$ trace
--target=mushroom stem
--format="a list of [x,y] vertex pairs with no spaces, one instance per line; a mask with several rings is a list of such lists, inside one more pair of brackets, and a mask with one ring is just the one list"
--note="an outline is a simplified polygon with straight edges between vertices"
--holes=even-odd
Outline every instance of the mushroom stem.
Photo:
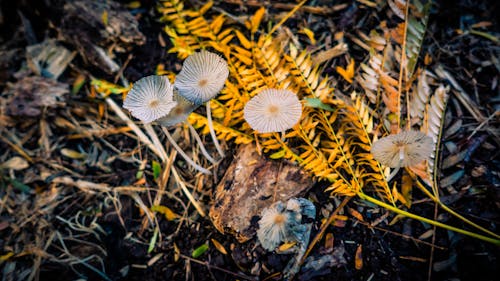
[[207,101],[206,104],[206,108],[208,125],[210,132],[210,134],[213,140],[215,146],[218,152],[221,156],[223,159],[225,156],[225,155],[219,143],[213,127],[213,123],[212,119],[211,110],[210,101]]
[[217,164],[217,162],[207,151],[199,135],[192,125],[188,122],[185,122],[188,126],[191,132],[198,144],[203,155],[213,164]]
[[386,180],[388,182],[399,172],[400,168],[400,166],[395,167],[394,169],[389,175]]
[[194,162],[180,147],[173,138],[166,128],[162,126],[162,129],[166,136],[169,141],[180,155],[192,166],[197,170],[205,174],[210,175],[211,173],[209,170],[202,167]]

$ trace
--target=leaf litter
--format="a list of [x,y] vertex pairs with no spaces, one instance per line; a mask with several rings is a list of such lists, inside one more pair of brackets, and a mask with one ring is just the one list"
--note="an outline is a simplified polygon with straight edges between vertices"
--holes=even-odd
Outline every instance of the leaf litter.
[[[30,46],[48,30],[62,33],[65,48],[78,56],[57,58],[64,63],[47,78],[36,76],[45,73],[40,67],[19,70],[24,59],[14,58],[15,69],[0,62],[2,73],[8,78],[1,82],[0,120],[1,252],[0,263],[3,276],[8,280],[30,280],[57,276],[61,280],[77,276],[105,280],[156,280],[161,276],[173,279],[228,278],[250,279],[279,277],[292,257],[266,252],[252,239],[242,245],[230,235],[219,233],[208,219],[202,217],[210,205],[215,188],[230,164],[227,158],[213,167],[214,177],[198,174],[176,155],[161,133],[152,131],[137,135],[139,128],[124,122],[115,107],[120,94],[147,69],[141,59],[172,66],[180,62],[162,50],[157,40],[162,31],[146,11],[154,13],[155,7],[148,5],[127,8],[115,1],[97,2],[76,1],[64,7],[61,18],[51,18],[52,22],[62,22],[62,26],[47,24],[29,26],[29,21],[37,21],[27,9],[32,3],[0,6],[14,13],[4,13],[7,24],[27,33],[23,41],[5,34],[5,22],[1,22],[3,44],[15,56],[15,49]],[[494,265],[499,255],[483,249],[487,244],[404,219],[390,225],[383,210],[361,200],[351,200],[346,208],[342,207],[336,211],[348,218],[341,228],[331,222],[323,228],[328,230],[324,246],[317,243],[301,262],[302,270],[295,278],[302,280],[324,280],[333,274],[339,280],[376,278],[384,280],[426,280],[428,276],[422,273],[433,269],[432,278],[475,277],[480,270],[487,277],[496,275]],[[448,114],[461,120],[445,124],[447,147],[456,146],[457,151],[443,151],[444,169],[438,172],[444,197],[457,193],[461,196],[451,204],[457,211],[491,225],[498,224],[498,207],[495,192],[499,182],[496,161],[498,142],[496,129],[498,101],[493,98],[498,76],[493,64],[487,64],[495,47],[494,42],[472,30],[469,19],[457,12],[463,26],[457,27],[436,18],[435,10],[429,19],[427,32],[447,46],[432,57],[444,66],[434,71],[451,85]],[[356,38],[362,32],[370,34],[361,23],[373,21],[379,12],[370,8],[379,2],[360,1],[329,6],[327,0],[304,4],[286,23],[289,39],[319,55],[323,51],[333,50],[315,59],[326,63],[322,70],[343,91],[351,86],[351,65],[366,70],[365,80],[358,80],[359,72],[354,71],[354,82],[373,90],[371,99],[378,100],[379,85],[368,84],[377,75],[362,64],[369,65]],[[304,194],[319,208],[331,204],[313,224],[311,240],[320,232],[321,220],[326,221],[340,202],[322,191],[324,183],[320,181]],[[233,16],[235,25],[252,15],[262,3],[258,1],[226,1],[215,1],[213,8]],[[171,134],[188,153],[205,167],[213,165],[201,157],[189,129],[178,125]],[[280,21],[296,4],[275,2],[267,4],[261,20]],[[432,218],[435,208],[413,187],[412,210]],[[108,87],[109,95],[104,102],[92,86],[79,81],[89,81],[95,77],[103,77],[122,88]],[[321,96],[310,102],[314,108],[333,109]],[[337,27],[343,27],[348,45],[336,41]],[[482,19],[478,13],[487,3],[474,8],[472,19],[494,21],[493,17]],[[51,8],[39,3],[34,8],[47,17]],[[21,9],[25,18],[22,25],[15,18],[15,9]],[[456,52],[471,69],[467,70],[454,59]],[[424,42],[424,53],[438,46],[433,42]],[[401,8],[391,0],[390,9],[401,16]],[[374,37],[371,45],[381,47],[383,37]],[[37,54],[38,66],[52,60]],[[463,50],[463,44],[474,44],[476,52]],[[226,142],[226,151],[237,151],[232,142]],[[82,18],[87,20],[91,30],[82,30]],[[387,83],[381,87],[390,92],[395,84]],[[81,5],[85,13],[76,12],[75,5]],[[490,33],[487,25],[474,27]],[[487,260],[482,258],[487,251],[494,258]],[[450,221],[454,219],[443,215],[439,221]],[[429,82],[433,89],[437,81],[430,78]],[[453,34],[458,27],[467,32]],[[444,3],[437,10],[447,10]],[[487,93],[475,97],[474,92]],[[375,227],[365,223],[376,221]],[[128,61],[128,52],[135,57]],[[70,24],[75,17],[77,24]]]

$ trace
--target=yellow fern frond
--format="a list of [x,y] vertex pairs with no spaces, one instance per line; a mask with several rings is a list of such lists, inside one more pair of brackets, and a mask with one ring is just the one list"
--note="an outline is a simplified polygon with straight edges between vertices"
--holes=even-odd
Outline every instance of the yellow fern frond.
[[[251,142],[254,140],[252,136],[249,135],[216,122],[213,122],[214,129],[217,135],[218,139],[229,141],[229,140],[233,141],[238,144],[246,144]],[[202,134],[209,134],[208,122],[207,118],[199,114],[195,113],[191,113],[188,117],[187,121],[193,125],[197,129],[202,129]]]

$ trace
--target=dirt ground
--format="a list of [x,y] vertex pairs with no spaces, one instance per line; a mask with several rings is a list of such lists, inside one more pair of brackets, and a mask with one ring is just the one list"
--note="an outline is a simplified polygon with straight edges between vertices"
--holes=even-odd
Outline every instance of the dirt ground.
[[[63,9],[64,0],[24,1],[0,1],[0,93],[0,164],[14,157],[29,159],[23,167],[8,169],[0,165],[0,270],[5,280],[283,280],[281,275],[292,255],[264,251],[255,238],[241,244],[231,234],[221,234],[207,217],[200,217],[178,188],[166,183],[169,194],[164,196],[161,203],[179,214],[190,209],[180,220],[168,220],[165,216],[157,215],[157,228],[148,227],[147,220],[131,191],[117,193],[103,188],[132,185],[140,168],[128,156],[138,152],[137,139],[107,108],[102,99],[91,94],[90,77],[120,83],[120,74],[130,82],[154,73],[160,63],[167,69],[179,70],[182,63],[175,55],[166,52],[171,46],[158,15],[155,1],[143,0],[138,8],[128,1],[119,1],[115,4],[139,22],[137,29],[145,38],[137,37],[134,29],[127,30],[130,41],[98,42],[105,46],[121,46],[121,52],[115,52],[120,71],[106,71],[101,62],[84,51],[86,40],[108,40],[103,34],[81,35],[89,22],[67,21],[68,11]],[[444,189],[441,198],[449,207],[495,233],[499,233],[500,213],[500,173],[498,128],[500,103],[499,74],[498,1],[460,1],[434,1],[421,54],[427,54],[430,68],[442,65],[468,95],[475,110],[490,120],[482,125],[456,95],[451,97],[447,108],[441,162],[450,156],[449,146],[459,147],[468,152],[460,162],[438,171],[441,179],[456,175],[452,188]],[[439,228],[431,235],[432,226],[415,220],[401,218],[393,222],[394,214],[355,197],[348,201],[344,209],[347,220],[337,221],[326,229],[326,236],[313,249],[309,256],[318,259],[326,255],[340,255],[345,261],[315,269],[302,269],[294,280],[499,280],[499,246]],[[28,96],[15,103],[7,90],[13,83],[32,76],[26,57],[26,47],[43,41],[48,38],[56,39],[75,56],[57,80],[62,85],[43,82],[36,87],[53,89],[69,85],[70,90],[62,90],[51,108],[38,104],[35,97]],[[317,34],[330,32],[335,27],[350,35],[363,28],[363,24],[377,19],[363,7],[363,1],[336,1],[335,5],[346,4],[343,8],[326,15],[298,11],[286,24],[293,32],[307,16],[314,19],[310,28]],[[344,198],[334,198],[324,191],[326,183],[318,182],[301,195],[313,202],[317,210],[317,218],[312,227],[311,238],[318,233],[323,222]],[[213,3],[216,9],[240,16],[252,15],[261,4],[273,15],[291,10],[272,1],[222,1]],[[416,188],[411,212],[465,229],[467,225],[439,209]],[[214,178],[202,181],[204,186],[195,190],[200,201],[210,207],[215,189],[238,149],[238,145],[227,143],[227,158],[219,165]],[[152,170],[141,167],[146,176],[144,187],[156,188]],[[338,58],[325,67],[324,74],[335,75],[335,65],[344,65],[345,60]],[[366,53],[357,47],[349,51],[355,61],[363,61]],[[142,191],[138,195],[144,203],[154,201],[154,192]],[[199,257],[192,257],[193,250],[206,243],[211,246]],[[82,189],[77,180],[99,184],[98,189]],[[356,268],[356,252],[362,244],[362,268]],[[155,231],[162,234],[150,253],[148,248]],[[320,0],[306,3],[311,7],[328,5],[330,1]],[[189,178],[189,170],[184,163],[177,163],[182,175]],[[77,155],[82,151],[93,157],[83,160]],[[199,7],[200,1],[186,1],[186,5]],[[485,33],[467,33],[471,26]],[[219,242],[227,253],[222,253],[212,240]],[[75,88],[81,77],[85,78],[81,88]],[[457,120],[462,120],[458,128],[453,127]],[[348,44],[356,45],[347,37]]]

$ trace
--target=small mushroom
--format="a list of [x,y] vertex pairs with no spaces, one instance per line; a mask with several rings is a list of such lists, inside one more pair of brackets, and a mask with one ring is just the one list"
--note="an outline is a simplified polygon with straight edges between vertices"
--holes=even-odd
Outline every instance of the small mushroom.
[[384,165],[392,168],[401,167],[413,166],[428,158],[431,154],[433,150],[433,143],[432,138],[421,132],[410,130],[387,136],[376,141],[373,145],[371,151],[375,159]]
[[272,251],[278,246],[286,239],[288,230],[287,230],[289,222],[292,218],[289,213],[287,213],[284,205],[280,200],[262,211],[261,216],[259,223],[259,228],[257,231],[257,235],[260,242],[263,248],[269,251]]
[[123,107],[130,111],[133,116],[145,123],[149,123],[168,114],[177,104],[173,99],[173,87],[170,83],[167,77],[154,75],[145,77],[137,81],[127,95],[124,102]]
[[177,76],[174,85],[179,92],[179,94],[195,104],[200,105],[214,98],[223,87],[229,74],[227,63],[223,58],[214,53],[203,50],[189,56],[184,62],[181,72]]
[[415,165],[428,158],[432,153],[434,147],[432,138],[421,132],[411,130],[409,131],[404,131],[397,134],[390,135],[380,139],[373,143],[371,151],[375,159],[383,165],[393,168],[395,168],[387,178],[389,182],[397,173],[401,167],[406,167]]
[[302,107],[297,95],[288,90],[281,89],[265,89],[247,102],[244,108],[244,117],[245,119],[253,129],[261,133],[281,132],[291,128],[299,121],[302,113]]
[[204,50],[190,55],[185,61],[181,71],[177,76],[174,86],[184,98],[196,105],[200,105],[206,102],[208,125],[212,139],[217,150],[222,157],[224,157],[224,153],[216,137],[211,116],[210,104],[210,100],[215,97],[224,86],[225,82],[228,77],[229,73],[227,62],[221,57],[216,54]]
[[[133,116],[147,123],[157,120],[161,124],[165,126],[173,125],[186,120],[187,116],[198,107],[193,104],[174,92],[174,90],[167,77],[163,76],[156,76],[155,75],[145,77],[136,82],[125,99],[123,107],[129,110]],[[191,165],[200,172],[207,174],[211,174],[211,172],[197,164],[185,153],[170,134],[165,127],[164,132],[170,142],[180,155]],[[195,137],[201,147],[202,152],[210,162],[215,163],[215,160],[209,155],[197,134]],[[191,131],[197,132],[193,129]]]
[[157,121],[159,124],[166,127],[175,125],[186,120],[190,113],[191,113],[200,106],[194,104],[186,99],[182,96],[178,94],[176,90],[174,90],[173,99],[177,104],[167,115],[160,118]]
[[311,223],[314,219],[316,215],[316,210],[314,205],[309,200],[302,198],[291,198],[286,204],[280,201],[276,202],[261,212],[261,218],[259,222],[259,228],[257,231],[257,236],[261,244],[266,250],[271,251],[273,250],[283,242],[296,242],[307,245],[309,237]]

